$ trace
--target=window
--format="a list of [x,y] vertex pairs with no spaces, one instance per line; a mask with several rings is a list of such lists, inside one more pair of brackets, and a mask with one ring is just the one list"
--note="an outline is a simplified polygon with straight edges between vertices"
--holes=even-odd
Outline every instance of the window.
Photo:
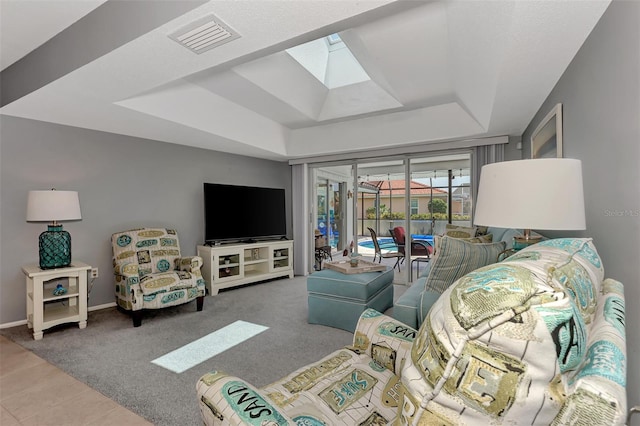
[[419,206],[418,199],[412,198],[411,197],[410,204],[410,213],[413,217],[413,215],[417,215],[419,212]]

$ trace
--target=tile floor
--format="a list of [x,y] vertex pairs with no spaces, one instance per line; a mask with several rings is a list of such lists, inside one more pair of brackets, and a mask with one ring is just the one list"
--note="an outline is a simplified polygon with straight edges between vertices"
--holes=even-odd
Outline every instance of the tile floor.
[[106,426],[110,425],[151,426],[150,422],[123,407],[27,350],[0,335],[0,425],[5,426],[27,425],[40,426],[54,425],[75,426]]

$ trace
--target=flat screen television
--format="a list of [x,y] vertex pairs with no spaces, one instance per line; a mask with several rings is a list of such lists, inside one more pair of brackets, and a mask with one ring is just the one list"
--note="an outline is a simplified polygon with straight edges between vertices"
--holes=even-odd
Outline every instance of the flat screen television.
[[274,239],[286,237],[286,219],[285,190],[280,188],[272,188],[209,183],[204,183],[204,208],[205,230],[205,244],[234,241],[251,242],[258,240]]

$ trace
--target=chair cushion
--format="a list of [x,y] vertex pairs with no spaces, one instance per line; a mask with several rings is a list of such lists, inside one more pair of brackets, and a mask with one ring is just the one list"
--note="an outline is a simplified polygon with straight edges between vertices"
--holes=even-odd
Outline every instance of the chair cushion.
[[178,236],[175,230],[160,228],[145,228],[116,233],[112,235],[112,244],[114,259],[118,264],[131,263],[138,264],[140,277],[151,273],[166,272],[176,269],[175,260],[181,257]]
[[[416,240],[411,240],[411,256],[429,256],[433,253],[433,249],[430,245],[428,241]],[[406,233],[404,227],[398,226],[390,230],[390,234],[393,236],[394,242],[398,245],[398,249],[401,253],[405,254],[406,241]]]
[[186,271],[168,271],[170,272],[152,273],[146,275],[140,279],[140,286],[144,295],[148,295],[196,287],[198,283],[198,277]]
[[499,254],[505,249],[505,243],[502,241],[488,244],[482,243],[473,243],[444,235],[441,239],[438,254],[432,262],[425,289],[441,293],[446,290],[449,286],[459,278],[476,269],[496,262]]
[[392,232],[395,237],[397,242],[401,244],[404,244],[405,238],[405,231],[403,227],[399,226],[392,229]]

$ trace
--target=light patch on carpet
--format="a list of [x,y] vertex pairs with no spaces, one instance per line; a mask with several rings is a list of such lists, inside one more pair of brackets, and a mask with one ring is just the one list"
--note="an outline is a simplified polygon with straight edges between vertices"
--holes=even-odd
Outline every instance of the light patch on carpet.
[[195,341],[162,356],[150,362],[177,373],[181,373],[198,364],[205,361],[258,334],[268,329],[267,327],[243,321],[237,321],[221,329],[211,333]]

